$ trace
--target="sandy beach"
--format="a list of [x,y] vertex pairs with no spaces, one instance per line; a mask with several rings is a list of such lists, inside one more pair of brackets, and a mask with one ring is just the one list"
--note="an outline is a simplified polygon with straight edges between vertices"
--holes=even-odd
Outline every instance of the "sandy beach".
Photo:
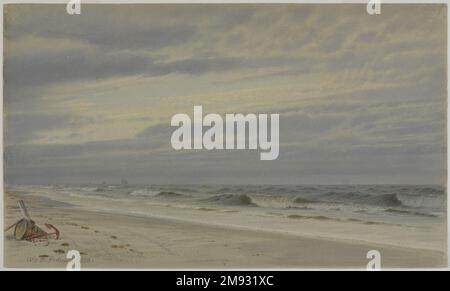
[[[65,268],[67,262],[66,253],[70,250],[78,250],[82,257],[82,268],[141,268],[164,269],[199,268],[328,268],[334,267],[365,268],[367,263],[366,254],[369,250],[379,250],[382,255],[382,268],[407,267],[444,267],[446,263],[446,255],[443,250],[403,247],[374,243],[328,238],[323,238],[268,231],[221,226],[212,224],[137,215],[129,215],[99,210],[93,211],[81,206],[76,207],[44,197],[26,195],[19,192],[7,191],[5,199],[5,225],[9,225],[22,217],[16,203],[20,199],[24,199],[34,220],[40,225],[48,222],[58,227],[61,232],[61,239],[37,242],[15,241],[10,230],[5,237],[5,265],[9,268]],[[331,224],[326,221],[318,221],[322,224]]]

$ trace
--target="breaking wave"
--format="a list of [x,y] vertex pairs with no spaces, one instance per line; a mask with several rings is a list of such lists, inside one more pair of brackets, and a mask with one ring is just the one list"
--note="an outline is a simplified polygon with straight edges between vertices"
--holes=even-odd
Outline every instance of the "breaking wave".
[[393,193],[394,194],[371,195],[358,192],[338,193],[340,192],[328,192],[321,196],[323,201],[332,202],[344,202],[356,204],[361,204],[366,205],[388,207],[399,207],[404,206],[402,202],[399,198],[397,194]]
[[152,197],[171,198],[178,198],[189,197],[186,195],[171,191],[159,191],[144,189],[140,189],[131,192],[130,195],[136,197]]
[[160,191],[156,196],[156,197],[173,198],[180,198],[189,197],[186,195],[175,192],[169,191]]
[[221,194],[223,195],[218,195],[208,198],[204,200],[206,202],[224,205],[235,206],[256,206],[256,205],[249,196],[248,196],[244,194]]
[[168,203],[181,203],[185,206],[191,204],[196,207],[205,206],[200,204],[207,203],[211,205],[236,206],[256,206],[260,208],[267,208],[291,211],[302,210],[313,210],[319,213],[328,211],[346,213],[356,213],[404,216],[408,215],[417,216],[442,217],[442,213],[445,213],[447,196],[445,187],[436,185],[326,185],[303,186],[291,185],[142,185],[123,187],[115,185],[83,185],[81,186],[59,186],[58,191],[71,193],[69,195],[78,195],[108,199],[137,198],[157,201],[162,200]]
[[434,217],[438,217],[438,215],[426,213],[414,211],[400,209],[396,209],[391,208],[387,209],[386,208],[385,212],[388,213],[400,215],[412,215],[419,216]]
[[129,193],[130,196],[141,197],[153,197],[160,193],[159,192],[159,191],[144,189],[138,189]]
[[310,200],[302,197],[298,197],[294,199],[293,202],[297,204],[302,204],[313,203],[317,201]]

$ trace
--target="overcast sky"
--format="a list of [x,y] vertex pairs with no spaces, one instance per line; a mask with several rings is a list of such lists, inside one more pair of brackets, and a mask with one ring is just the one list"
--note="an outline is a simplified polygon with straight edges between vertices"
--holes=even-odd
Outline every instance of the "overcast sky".
[[[5,183],[112,183],[126,177],[131,183],[268,183],[278,184],[391,183],[426,184],[443,183],[445,171],[446,113],[446,5],[382,5],[382,15],[368,16],[364,5],[84,5],[80,16],[67,16],[64,5],[8,5],[5,9],[4,67],[5,141]],[[203,105],[204,113],[280,113],[280,155],[277,161],[260,161],[259,151],[174,151],[170,145],[170,118],[177,113],[192,113],[194,105]]]

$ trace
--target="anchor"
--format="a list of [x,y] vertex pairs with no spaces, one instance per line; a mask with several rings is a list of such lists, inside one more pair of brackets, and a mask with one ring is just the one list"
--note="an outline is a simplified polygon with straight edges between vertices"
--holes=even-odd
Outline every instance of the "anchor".
[[12,225],[5,229],[5,233],[14,227],[14,238],[17,240],[24,240],[33,242],[38,239],[48,239],[54,237],[57,241],[60,236],[59,230],[51,224],[46,223],[45,226],[50,232],[45,231],[34,222],[31,218],[23,200],[19,200],[19,207],[21,210],[24,217]]

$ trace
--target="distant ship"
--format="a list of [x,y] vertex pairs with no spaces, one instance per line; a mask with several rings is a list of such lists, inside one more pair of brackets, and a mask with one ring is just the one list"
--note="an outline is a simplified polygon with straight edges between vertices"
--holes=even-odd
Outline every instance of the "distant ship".
[[122,179],[121,182],[121,186],[127,186],[128,185],[128,181],[126,179]]

